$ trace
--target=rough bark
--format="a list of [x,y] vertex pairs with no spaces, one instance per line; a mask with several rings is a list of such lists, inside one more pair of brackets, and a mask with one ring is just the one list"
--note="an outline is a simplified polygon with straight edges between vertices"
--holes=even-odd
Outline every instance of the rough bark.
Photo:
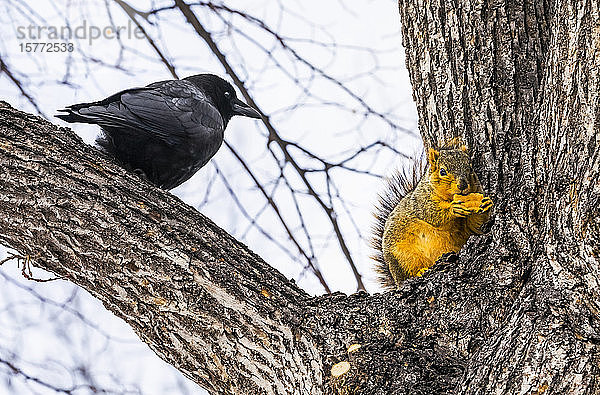
[[154,187],[110,162],[95,149],[85,144],[69,129],[57,127],[36,117],[16,111],[3,103],[0,107],[0,242],[33,259],[36,264],[85,288],[110,310],[130,324],[136,332],[159,356],[175,366],[186,375],[214,393],[286,393],[285,388],[297,388],[298,393],[314,392],[322,380],[316,347],[309,334],[299,328],[307,295],[208,219],[170,194]]
[[[212,393],[347,393],[376,394],[493,393],[529,394],[600,393],[599,318],[600,208],[600,22],[598,1],[572,1],[511,3],[431,0],[400,3],[403,38],[425,144],[460,135],[471,149],[481,181],[495,201],[495,221],[489,234],[471,240],[456,263],[440,262],[422,278],[408,280],[399,291],[382,294],[331,295],[311,298],[205,217],[170,194],[154,188],[126,172],[80,141],[72,132],[1,104],[0,114],[0,242],[32,257],[36,264],[84,287],[133,327],[155,352]],[[350,372],[332,379],[330,367],[339,361],[350,361]],[[349,345],[357,343],[362,347],[349,353]]]
[[[460,330],[457,337],[467,347],[451,347],[468,362],[455,391],[462,393],[599,393],[598,337],[600,326],[598,314],[599,215],[600,71],[600,24],[598,1],[450,2],[440,1],[410,2],[400,0],[400,6],[407,60],[420,117],[420,126],[425,142],[457,136],[463,137],[474,153],[488,190],[496,202],[495,221],[491,236],[470,245],[462,257],[480,264],[467,312],[458,326],[462,328],[479,325],[478,332]],[[480,317],[473,316],[472,310],[479,311]]]

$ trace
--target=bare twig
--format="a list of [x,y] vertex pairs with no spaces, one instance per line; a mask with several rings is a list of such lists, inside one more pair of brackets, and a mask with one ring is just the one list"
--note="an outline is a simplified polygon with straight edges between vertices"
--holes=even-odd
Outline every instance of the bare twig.
[[6,74],[7,76],[19,90],[22,96],[26,98],[39,114],[45,116],[44,114],[38,105],[37,102],[31,94],[27,92],[22,83],[9,68],[7,64],[6,64],[3,59],[0,55],[0,71]]
[[305,185],[308,189],[309,193],[318,203],[325,212],[330,221],[339,243],[340,247],[350,266],[357,282],[357,289],[361,290],[365,290],[362,278],[355,264],[338,223],[333,207],[326,205],[306,177],[306,171],[302,169],[290,154],[287,147],[287,142],[281,138],[279,134],[271,123],[269,119],[260,109],[225,56],[220,50],[215,42],[199,21],[196,16],[187,3],[181,0],[174,0],[177,6],[198,34],[206,43],[225,69],[227,73],[232,79],[248,103],[255,108],[261,113],[263,122],[269,132],[269,141],[275,141],[281,149],[285,157],[286,162],[290,163],[302,180]]
[[179,79],[174,66],[166,57],[162,51],[140,23],[139,23],[135,17],[135,15],[141,15],[147,19],[148,17],[148,13],[141,13],[133,8],[129,4],[122,0],[115,0],[124,11],[140,30],[143,34],[147,41],[154,50],[159,57],[161,61],[167,68],[171,74],[175,79]]

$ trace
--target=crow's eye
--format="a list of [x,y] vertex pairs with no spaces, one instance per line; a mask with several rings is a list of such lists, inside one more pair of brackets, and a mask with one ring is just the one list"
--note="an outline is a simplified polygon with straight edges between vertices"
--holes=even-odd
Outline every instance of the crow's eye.
[[224,95],[226,98],[230,98],[231,97],[231,93],[228,91],[227,90],[224,94]]
[[445,169],[444,168],[440,168],[440,169],[439,173],[441,177],[442,175],[442,177],[447,175],[447,173]]

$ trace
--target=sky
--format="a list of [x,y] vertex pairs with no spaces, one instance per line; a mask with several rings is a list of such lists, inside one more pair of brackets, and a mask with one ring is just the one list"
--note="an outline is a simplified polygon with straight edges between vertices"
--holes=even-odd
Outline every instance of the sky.
[[[323,196],[333,186],[337,188],[331,201],[353,258],[370,293],[380,290],[375,282],[368,242],[373,208],[383,184],[382,177],[402,165],[403,155],[415,155],[420,149],[415,108],[401,44],[399,17],[395,0],[375,0],[359,2],[325,1],[282,2],[270,0],[214,1],[241,13],[215,13],[203,7],[195,7],[198,17],[217,42],[263,112],[267,113],[283,138],[298,145],[289,149],[301,166],[319,168],[319,161],[305,154],[298,146],[333,163],[344,159],[380,140],[387,147],[365,150],[347,163],[356,171],[333,169],[329,185],[322,172],[312,172],[306,177]],[[18,109],[42,114],[61,126],[67,126],[52,116],[57,109],[74,103],[98,100],[123,89],[172,78],[146,39],[135,38],[129,17],[117,1],[25,1],[7,0],[0,7],[0,55],[38,105],[36,109],[5,74],[0,74],[0,98]],[[161,360],[134,335],[130,328],[82,289],[63,281],[40,283],[25,280],[13,261],[0,266],[0,359],[15,361],[25,372],[60,387],[93,381],[118,393],[164,394],[198,393],[198,387]],[[313,296],[325,291],[301,257],[279,221],[239,162],[226,147],[222,147],[210,164],[172,192],[240,240]],[[356,282],[324,214],[294,171],[282,162],[282,153],[275,147],[267,148],[267,131],[259,121],[239,117],[232,119],[226,131],[226,141],[239,153],[272,195],[301,246],[315,255],[314,259],[333,291],[356,292]],[[176,11],[166,10],[144,19],[137,13],[138,19],[181,77],[210,71],[228,79],[222,66]],[[55,391],[9,373],[0,363],[0,393],[51,394]],[[28,42],[64,43],[73,46],[73,52],[26,52]],[[48,35],[52,27],[67,27],[87,32],[86,37],[57,40]],[[94,125],[68,124],[90,145],[99,131]],[[89,38],[95,33],[116,26],[130,27],[120,40],[108,37]],[[134,1],[127,3],[141,12],[171,5],[169,1]],[[285,48],[270,34],[240,12],[260,20],[286,41]],[[41,277],[52,277],[51,273],[34,272]],[[79,393],[89,393],[89,389],[81,388]],[[0,259],[8,252],[3,248]]]

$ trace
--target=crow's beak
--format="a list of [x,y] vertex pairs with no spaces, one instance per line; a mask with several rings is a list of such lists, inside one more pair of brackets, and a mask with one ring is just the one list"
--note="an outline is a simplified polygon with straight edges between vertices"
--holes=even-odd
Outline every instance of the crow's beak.
[[239,115],[261,119],[261,114],[257,110],[236,98],[232,102],[232,107],[234,115]]

